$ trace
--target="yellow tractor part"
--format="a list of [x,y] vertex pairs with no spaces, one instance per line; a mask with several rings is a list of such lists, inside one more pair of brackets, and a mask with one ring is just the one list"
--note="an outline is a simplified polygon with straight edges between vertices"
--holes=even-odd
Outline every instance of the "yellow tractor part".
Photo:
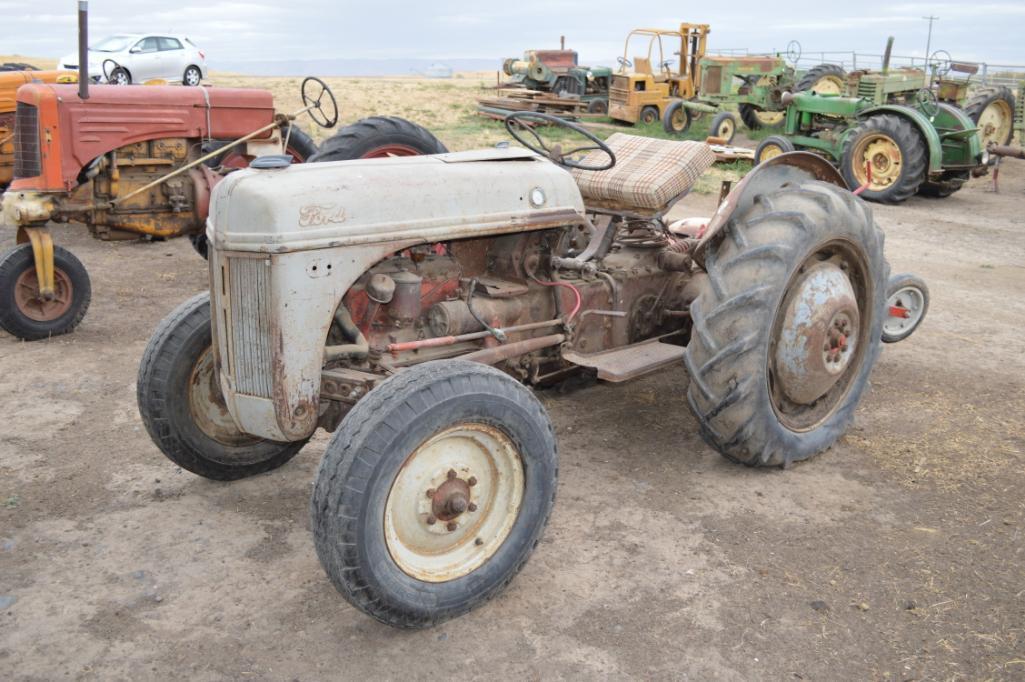
[[17,244],[29,242],[33,251],[36,273],[40,296],[45,299],[53,296],[55,292],[54,267],[54,247],[52,237],[47,228],[43,227],[19,227],[17,237]]
[[[633,30],[627,35],[619,70],[613,75],[609,99],[609,117],[629,123],[636,123],[653,111],[656,117],[661,117],[670,103],[676,99],[690,99],[696,94],[697,86],[698,61],[705,56],[709,24],[681,23],[678,30],[647,29],[643,28]],[[646,53],[630,57],[631,43],[638,39],[647,39]],[[665,60],[667,54],[675,56],[679,60]]]

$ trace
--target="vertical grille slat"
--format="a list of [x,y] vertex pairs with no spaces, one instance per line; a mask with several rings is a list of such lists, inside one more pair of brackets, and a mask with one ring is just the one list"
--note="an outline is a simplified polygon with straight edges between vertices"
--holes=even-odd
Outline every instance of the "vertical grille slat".
[[272,396],[269,294],[269,269],[262,258],[228,258],[228,269],[232,351],[231,356],[236,390],[240,393],[268,398]]
[[36,177],[41,175],[41,157],[39,145],[38,116],[38,111],[35,106],[21,102],[17,102],[15,120],[15,145],[13,175],[15,179]]

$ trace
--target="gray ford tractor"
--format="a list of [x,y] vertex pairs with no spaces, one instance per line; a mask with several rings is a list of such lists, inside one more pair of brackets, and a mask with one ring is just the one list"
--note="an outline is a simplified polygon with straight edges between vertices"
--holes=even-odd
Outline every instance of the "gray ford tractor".
[[[530,389],[586,371],[608,382],[624,382],[683,362],[690,376],[689,401],[704,440],[729,459],[752,466],[781,466],[811,457],[832,445],[849,425],[878,355],[885,322],[894,317],[891,340],[908,335],[925,310],[887,306],[888,267],[870,206],[852,195],[830,164],[808,153],[783,154],[759,166],[731,191],[712,218],[668,224],[664,216],[714,161],[707,144],[614,134],[603,142],[585,129],[544,114],[522,111],[506,118],[507,131],[525,147],[294,165],[268,157],[226,177],[214,190],[208,223],[210,290],[180,305],[157,329],[142,359],[137,391],[141,416],[155,444],[176,464],[207,479],[233,480],[272,470],[295,456],[320,426],[334,432],[316,478],[311,507],[316,552],[335,587],[356,607],[391,626],[424,627],[467,612],[494,596],[513,578],[536,547],[554,504],[559,467],[552,423]],[[442,146],[425,131],[405,123],[403,138],[376,140],[377,147],[427,151]],[[536,123],[567,128],[587,141],[574,150],[551,144]]]

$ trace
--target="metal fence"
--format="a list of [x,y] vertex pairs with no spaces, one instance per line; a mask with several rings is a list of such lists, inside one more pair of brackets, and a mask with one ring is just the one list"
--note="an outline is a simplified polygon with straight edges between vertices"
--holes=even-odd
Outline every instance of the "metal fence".
[[[807,69],[823,63],[838,64],[847,70],[868,69],[878,69],[882,67],[883,55],[848,51],[803,51],[796,65],[800,69]],[[970,78],[979,85],[1002,85],[1016,90],[1025,79],[1025,65],[992,64],[984,62],[974,62],[953,59],[960,63],[978,66],[978,72]],[[928,69],[928,59],[922,57],[891,55],[891,66],[907,66]],[[732,56],[744,56],[752,54],[766,54],[753,52],[745,48],[712,49],[715,54],[722,54]],[[767,53],[786,53],[774,50]],[[952,77],[958,75],[951,71]]]

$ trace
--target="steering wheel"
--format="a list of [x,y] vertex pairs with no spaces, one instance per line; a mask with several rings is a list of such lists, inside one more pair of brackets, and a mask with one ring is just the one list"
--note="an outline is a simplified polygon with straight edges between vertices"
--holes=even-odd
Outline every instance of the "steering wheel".
[[[335,126],[338,120],[339,113],[336,100],[332,92],[325,82],[318,78],[310,76],[303,80],[301,86],[301,95],[304,106],[309,108],[307,112],[312,120],[323,128],[331,128]],[[326,94],[329,99],[328,103],[322,101]],[[330,110],[325,109],[325,104],[330,105]]]
[[[512,137],[525,147],[543,156],[564,167],[596,172],[610,169],[616,165],[616,156],[605,142],[583,127],[552,115],[538,112],[523,111],[510,114],[504,119],[505,127]],[[532,122],[542,123],[559,126],[575,132],[594,143],[593,145],[574,148],[563,153],[557,144],[554,150],[547,145],[539,134],[530,124]],[[582,164],[566,157],[579,153],[600,150],[609,157],[609,162],[600,166],[593,166]],[[529,132],[537,144],[526,141],[519,133],[524,130]]]
[[787,44],[786,55],[789,62],[796,64],[800,60],[802,53],[802,48],[800,43],[796,40],[792,40]]
[[935,72],[940,77],[944,76],[950,71],[952,60],[951,55],[945,50],[936,50],[929,58],[928,62],[929,68]]
[[622,56],[618,56],[617,61],[621,67],[626,68],[632,68],[633,64],[630,60]]
[[[111,83],[111,77],[113,73],[120,65],[112,59],[107,58],[102,62],[101,67],[102,74],[106,83]],[[108,68],[108,64],[112,66]]]
[[939,111],[939,104],[936,93],[932,90],[928,88],[923,88],[918,90],[915,97],[916,103],[923,114],[930,118],[935,117]]
[[669,72],[671,72],[671,68],[675,61],[676,60],[668,59],[663,61],[660,65],[662,70]]

